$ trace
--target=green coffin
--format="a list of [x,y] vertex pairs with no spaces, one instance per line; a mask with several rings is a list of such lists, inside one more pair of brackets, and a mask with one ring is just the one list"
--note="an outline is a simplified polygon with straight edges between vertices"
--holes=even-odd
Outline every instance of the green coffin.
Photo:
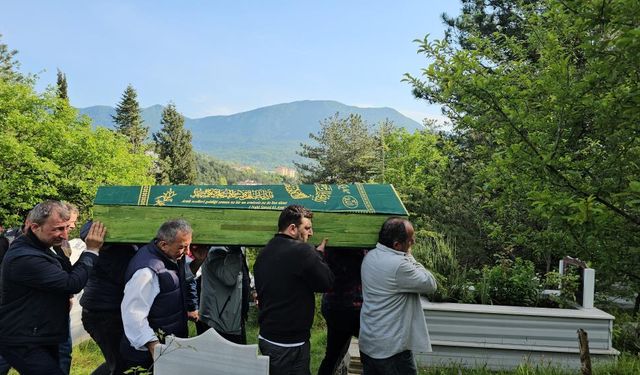
[[190,222],[194,230],[193,242],[203,244],[263,246],[277,231],[277,221],[281,210],[291,204],[300,204],[314,211],[313,223],[314,235],[312,242],[316,243],[325,237],[329,238],[329,245],[341,247],[373,247],[381,225],[388,216],[406,216],[407,212],[392,185],[382,184],[355,184],[333,185],[316,184],[312,185],[245,185],[105,186],[99,188],[94,203],[94,219],[104,222],[107,227],[107,242],[144,243],[153,238],[160,225],[167,220],[174,218],[183,218]]

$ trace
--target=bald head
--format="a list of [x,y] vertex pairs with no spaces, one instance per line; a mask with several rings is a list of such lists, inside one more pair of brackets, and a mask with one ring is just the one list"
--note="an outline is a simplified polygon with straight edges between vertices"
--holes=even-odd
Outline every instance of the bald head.
[[379,235],[378,242],[388,247],[398,251],[407,252],[415,242],[414,235],[414,229],[410,221],[400,217],[389,217],[383,224],[380,230]]

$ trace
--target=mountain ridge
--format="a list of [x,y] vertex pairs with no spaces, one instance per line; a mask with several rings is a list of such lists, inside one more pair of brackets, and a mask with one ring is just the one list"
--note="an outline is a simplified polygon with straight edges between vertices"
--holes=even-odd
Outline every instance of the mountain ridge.
[[[333,100],[303,100],[291,102],[275,104],[229,115],[215,115],[198,118],[185,117],[185,127],[191,131],[194,149],[227,161],[257,166],[269,170],[279,165],[291,166],[294,160],[302,160],[295,152],[300,149],[300,143],[309,143],[309,133],[317,133],[321,127],[320,122],[325,119],[338,113],[341,117],[357,113],[366,122],[372,126],[386,119],[391,120],[397,127],[403,127],[412,132],[421,127],[419,123],[403,115],[395,109],[387,107],[379,107],[367,108],[347,105]],[[95,125],[114,128],[111,115],[115,114],[115,107],[97,105],[78,109],[79,113],[90,117]],[[150,128],[149,135],[160,130],[161,114],[164,106],[157,104],[141,109],[144,122]]]

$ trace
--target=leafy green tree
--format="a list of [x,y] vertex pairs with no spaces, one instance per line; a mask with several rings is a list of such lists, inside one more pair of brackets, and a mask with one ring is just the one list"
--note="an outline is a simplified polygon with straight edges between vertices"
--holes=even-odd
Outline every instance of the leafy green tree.
[[365,123],[359,115],[351,114],[345,118],[341,118],[338,113],[333,116],[321,121],[321,130],[316,134],[308,135],[318,145],[301,144],[302,149],[298,154],[303,157],[311,159],[313,163],[294,163],[301,173],[301,179],[306,183],[338,183],[369,182],[379,177],[381,168],[380,160],[381,150],[380,142],[371,132],[369,125]]
[[490,219],[488,211],[482,207],[483,201],[475,192],[477,191],[473,177],[473,166],[476,161],[464,142],[465,138],[443,131],[437,132],[432,129],[425,129],[412,134],[402,129],[396,129],[386,136],[385,149],[386,158],[385,182],[393,184],[400,195],[418,231],[426,231],[431,236],[441,237],[457,246],[456,257],[464,267],[479,267],[493,260],[489,256],[498,250],[490,242],[482,224]]
[[271,173],[255,171],[247,168],[242,168],[219,160],[211,156],[200,153],[195,153],[196,166],[197,171],[195,184],[210,184],[217,185],[238,184],[248,181],[260,184],[271,184],[292,183],[293,181],[284,180],[284,177]]
[[157,182],[162,183],[167,181],[172,184],[193,184],[196,176],[195,160],[191,142],[192,138],[190,131],[184,128],[184,118],[177,110],[173,103],[169,103],[163,110],[161,119],[162,129],[153,135],[156,152],[161,163],[160,173],[156,178]]
[[129,84],[123,94],[120,102],[116,107],[116,114],[112,116],[117,131],[125,136],[129,139],[132,151],[137,152],[143,149],[143,144],[148,135],[149,128],[144,125],[139,104],[137,100],[137,93],[133,86]]
[[464,48],[449,41],[421,41],[419,50],[431,60],[422,77],[407,76],[416,96],[443,105],[460,134],[479,134],[484,141],[471,146],[479,164],[473,167],[473,175],[486,209],[491,211],[491,220],[482,225],[504,249],[554,257],[561,253],[577,255],[588,260],[599,270],[601,285],[633,285],[636,291],[640,290],[640,277],[636,266],[639,260],[640,188],[640,140],[637,123],[640,113],[639,77],[637,61],[640,56],[640,46],[638,34],[640,2],[627,0],[602,1],[574,0],[559,2],[549,0],[528,4],[516,2],[520,34],[514,36],[498,28],[488,39],[481,29],[469,27],[464,38],[474,48]]
[[93,129],[88,117],[79,117],[76,110],[60,101],[53,89],[41,94],[36,93],[31,83],[0,80],[0,186],[0,222],[16,225],[21,223],[26,213],[36,204],[45,199],[62,199],[75,203],[85,212],[90,208],[98,186],[111,184],[134,185],[152,184],[153,180],[148,174],[151,159],[142,153],[132,153],[125,138],[104,128]]
[[437,146],[441,140],[439,136],[427,130],[418,131],[410,133],[403,129],[398,129],[386,136],[385,147],[386,161],[385,180],[400,186],[406,186],[416,190],[427,190],[442,189],[441,177],[448,161]]
[[57,71],[57,93],[59,98],[67,102],[69,101],[68,95],[66,75],[59,68]]
[[[457,155],[451,159],[452,164],[445,178],[451,185],[446,196],[446,202],[440,202],[442,207],[458,206],[457,210],[440,219],[444,233],[456,233],[456,243],[461,244],[466,255],[483,263],[487,262],[494,253],[508,253],[503,255],[529,256],[547,271],[557,263],[557,259],[571,247],[556,245],[566,235],[553,226],[548,226],[545,220],[528,213],[530,202],[527,196],[527,181],[519,178],[514,179],[520,186],[513,188],[508,196],[503,190],[484,190],[477,187],[488,187],[482,173],[484,166],[491,165],[500,145],[491,132],[483,132],[473,128],[458,127],[450,137],[457,150],[449,149]],[[521,59],[535,62],[538,58],[537,50],[528,47],[527,14],[537,14],[544,9],[544,3],[538,0],[498,0],[484,1],[462,0],[462,14],[456,17],[442,16],[447,27],[446,40],[464,50],[475,51],[477,39],[486,44],[486,48],[494,51],[492,66],[519,58],[509,49],[502,48],[505,35],[530,52]],[[511,176],[510,170],[496,176],[504,181]],[[448,113],[455,118],[455,113]]]

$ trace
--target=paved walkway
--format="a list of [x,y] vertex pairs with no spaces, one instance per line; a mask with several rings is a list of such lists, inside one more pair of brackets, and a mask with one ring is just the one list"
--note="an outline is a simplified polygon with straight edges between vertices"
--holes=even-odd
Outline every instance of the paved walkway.
[[70,312],[71,326],[71,331],[72,341],[73,345],[76,345],[83,341],[90,339],[89,335],[84,329],[81,320],[81,316],[82,308],[79,303],[80,296],[82,295],[82,292],[75,296],[73,300],[73,304],[72,308]]
[[[79,303],[80,298],[82,295],[82,291],[74,296],[72,308],[70,312],[72,344],[76,345],[83,341],[90,339],[89,334],[84,330],[81,319],[82,308]],[[74,264],[87,246],[79,239],[69,240],[72,252],[70,258],[71,263]]]

